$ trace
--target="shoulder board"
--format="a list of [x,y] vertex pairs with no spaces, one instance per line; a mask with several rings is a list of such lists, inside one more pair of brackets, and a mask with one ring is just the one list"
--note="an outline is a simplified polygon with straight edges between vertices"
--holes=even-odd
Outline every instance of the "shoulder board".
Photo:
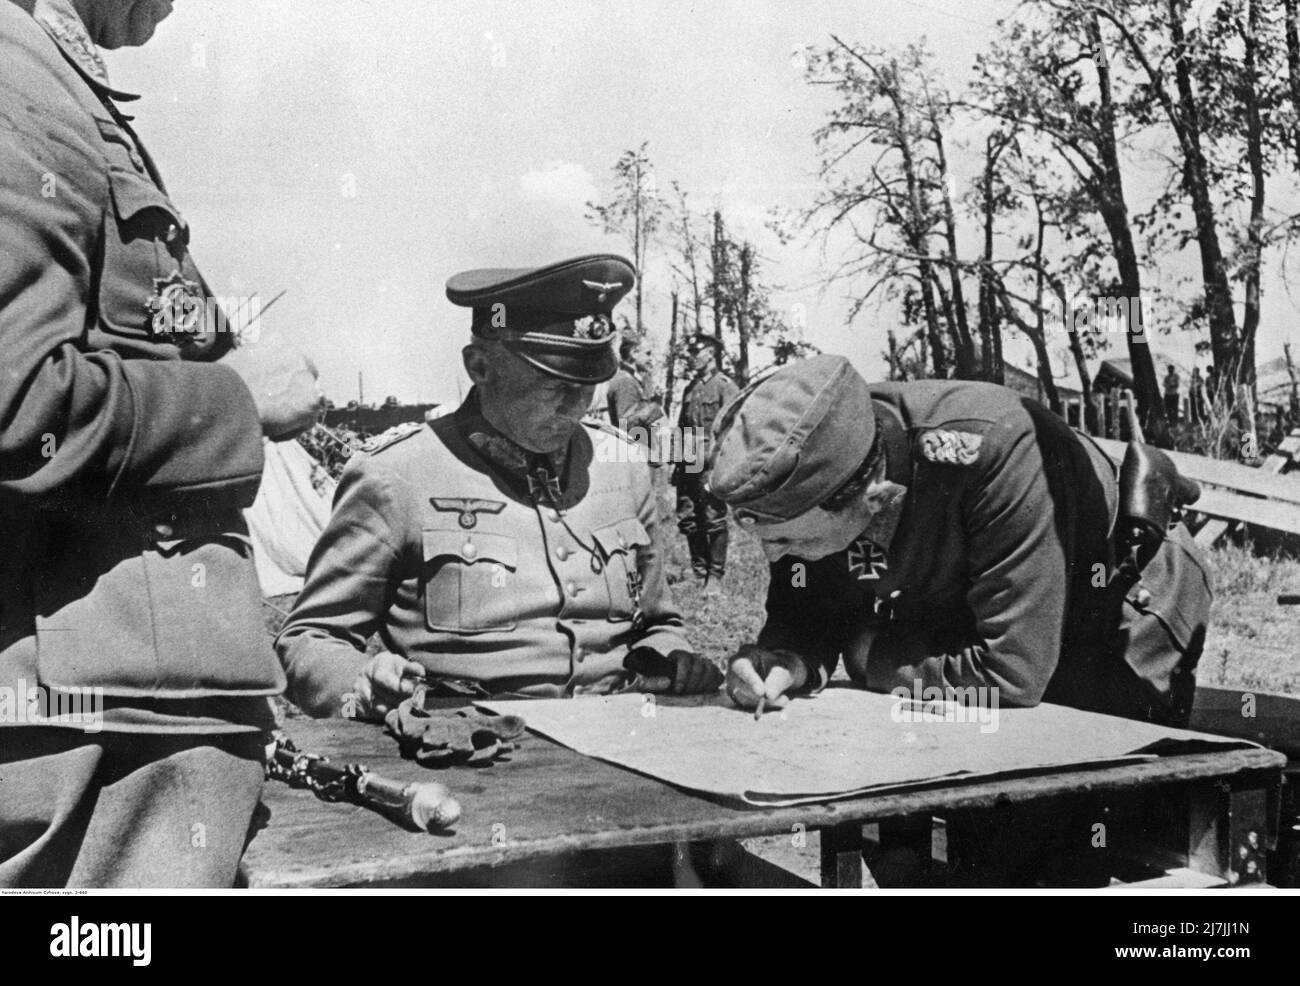
[[360,447],[360,451],[369,454],[374,454],[392,446],[422,430],[425,426],[418,422],[407,422],[395,426],[366,440]]
[[983,435],[971,432],[944,428],[935,428],[921,431],[917,439],[917,447],[922,457],[929,461],[942,464],[963,465],[971,465],[976,462],[984,439]]

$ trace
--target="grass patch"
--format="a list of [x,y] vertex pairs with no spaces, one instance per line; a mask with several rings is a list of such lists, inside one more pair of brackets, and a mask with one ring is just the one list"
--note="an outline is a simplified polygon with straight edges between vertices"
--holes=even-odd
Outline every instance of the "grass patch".
[[1300,560],[1275,554],[1260,556],[1248,544],[1227,544],[1210,552],[1214,580],[1215,596],[1205,650],[1198,674],[1198,683],[1284,694],[1300,694],[1300,606],[1278,606],[1276,597],[1283,593],[1300,593]]

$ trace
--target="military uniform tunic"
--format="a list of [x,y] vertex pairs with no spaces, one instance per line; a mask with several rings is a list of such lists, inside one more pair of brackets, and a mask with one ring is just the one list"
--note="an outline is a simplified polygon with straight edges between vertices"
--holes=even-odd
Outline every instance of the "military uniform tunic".
[[[809,660],[824,683],[842,653],[850,676],[872,690],[996,687],[1003,706],[1030,706],[1042,700],[1143,718],[1171,695],[1157,695],[1118,654],[1123,649],[1105,628],[1115,622],[1105,582],[1113,563],[1109,538],[1117,501],[1115,472],[1102,452],[1044,408],[999,386],[945,381],[873,385],[872,400],[896,498],[847,550],[812,562],[786,556],[773,565],[761,646],[791,650]],[[1167,637],[1146,676],[1189,683],[1200,646],[1193,614],[1208,610],[1209,585],[1194,544],[1181,526],[1124,603],[1121,634],[1149,616]]]
[[722,577],[725,573],[728,543],[727,506],[709,491],[705,468],[712,445],[712,431],[720,411],[738,394],[738,388],[725,374],[715,371],[709,375],[697,377],[684,391],[679,422],[685,459],[678,468],[675,481],[678,489],[677,520],[679,529],[687,538],[693,569],[697,576]]
[[[237,373],[215,361],[233,344],[188,251],[189,229],[118,103],[134,98],[111,89],[95,48],[68,0],[0,3],[0,502],[0,886],[231,886],[261,787],[262,730],[273,722],[267,696],[281,691],[283,679],[260,618],[260,594],[241,508],[253,502],[263,469],[261,423],[252,396]],[[16,717],[34,694],[46,713],[99,711],[93,701],[61,706],[55,696],[103,696],[100,732],[84,721]]]
[[706,444],[720,411],[739,393],[736,385],[726,374],[716,371],[705,377],[698,377],[689,384],[682,396],[682,406],[679,423],[683,431],[695,430]]
[[4,244],[0,254],[0,505],[0,684],[103,689],[106,730],[215,732],[246,731],[270,723],[265,696],[279,692],[284,681],[261,624],[259,590],[242,508],[251,504],[262,476],[262,431],[254,401],[237,373],[215,361],[234,343],[218,313],[183,330],[170,316],[192,314],[208,293],[188,250],[189,228],[116,101],[132,98],[109,88],[97,55],[67,0],[41,0],[33,17],[11,2],[0,2],[0,202]]
[[645,394],[644,389],[636,374],[635,368],[626,363],[621,363],[617,374],[606,384],[606,397],[609,421],[614,426],[627,431],[631,424],[628,420],[628,415],[638,403],[644,399]]
[[662,654],[691,649],[665,584],[649,470],[615,430],[586,424],[577,430],[548,490],[509,462],[510,455],[524,455],[482,419],[474,392],[456,412],[400,434],[351,460],[340,482],[332,516],[313,553],[303,589],[278,640],[293,699],[314,715],[336,714],[366,660],[366,640],[376,632],[386,650],[423,664],[435,676],[478,682],[493,691],[549,696],[612,688],[629,678],[621,663],[631,646],[647,646]]

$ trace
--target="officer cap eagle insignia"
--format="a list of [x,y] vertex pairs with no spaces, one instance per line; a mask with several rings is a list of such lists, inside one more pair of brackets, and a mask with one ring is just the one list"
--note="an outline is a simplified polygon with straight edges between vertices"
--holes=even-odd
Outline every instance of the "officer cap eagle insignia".
[[619,281],[611,282],[610,283],[587,280],[582,281],[583,286],[597,294],[597,301],[603,303],[607,298],[610,292],[617,290],[623,286],[623,282]]

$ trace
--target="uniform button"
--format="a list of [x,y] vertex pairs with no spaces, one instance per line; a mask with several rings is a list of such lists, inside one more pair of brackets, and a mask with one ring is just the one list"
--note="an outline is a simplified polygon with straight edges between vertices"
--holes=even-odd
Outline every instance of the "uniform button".
[[1135,603],[1139,606],[1146,607],[1150,602],[1152,597],[1150,591],[1144,587],[1139,587],[1135,595]]
[[549,508],[546,513],[548,519],[553,522],[559,522],[560,516],[557,510],[553,508]]
[[166,523],[159,523],[154,526],[154,532],[158,537],[166,539],[170,538],[174,535],[175,531],[174,527],[170,524]]
[[571,553],[567,547],[561,545],[556,548],[555,553],[558,559],[562,561],[567,560]]
[[574,580],[569,580],[566,584],[565,588],[568,595],[576,597],[579,591],[579,588],[577,584]]
[[462,548],[462,555],[467,559],[474,559],[477,555],[477,546],[472,542],[466,542]]
[[586,655],[584,649],[580,647],[574,649],[574,660],[580,663],[584,660]]
[[177,225],[173,223],[169,225],[165,235],[166,242],[170,243],[175,241],[180,233]]
[[620,534],[618,536],[618,543],[621,548],[627,548],[627,543],[624,535]]

